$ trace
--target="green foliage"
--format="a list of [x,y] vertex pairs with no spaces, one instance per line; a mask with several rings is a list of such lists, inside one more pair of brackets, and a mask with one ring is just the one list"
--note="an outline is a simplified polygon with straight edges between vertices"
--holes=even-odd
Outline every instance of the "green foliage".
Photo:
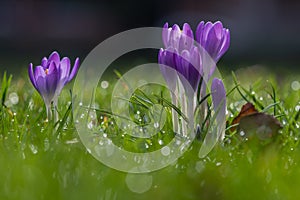
[[[210,154],[204,159],[198,158],[198,153],[207,130],[205,126],[210,120],[209,110],[206,118],[199,122],[202,128],[198,139],[193,141],[191,148],[174,164],[159,171],[151,173],[153,184],[149,191],[139,194],[131,192],[126,185],[126,173],[116,171],[100,163],[90,155],[81,143],[74,126],[72,111],[71,96],[67,89],[62,92],[57,110],[61,120],[57,122],[47,121],[44,105],[41,98],[27,80],[21,77],[11,83],[12,78],[4,73],[1,86],[0,143],[0,199],[156,199],[296,199],[299,195],[300,173],[298,164],[300,160],[299,144],[300,134],[299,125],[300,112],[299,105],[300,90],[296,91],[291,89],[290,84],[292,80],[300,80],[297,75],[282,77],[278,82],[275,74],[263,73],[251,77],[248,72],[244,73],[230,74],[224,77],[227,89],[228,123],[225,140],[216,146]],[[161,105],[166,111],[166,123],[158,133],[150,138],[139,138],[127,135],[125,131],[119,127],[115,126],[115,119],[122,116],[112,114],[110,110],[102,109],[105,99],[100,99],[100,108],[96,108],[98,128],[107,134],[116,145],[129,151],[142,153],[159,149],[170,141],[175,135],[172,131],[171,110],[175,109],[184,120],[188,120],[177,107],[170,102],[167,91],[160,87],[156,91],[149,93],[137,89],[129,101],[130,118],[142,127],[153,121],[153,112],[150,108],[157,104]],[[237,131],[231,131],[231,122],[239,112],[242,106],[247,101],[253,103],[258,110],[275,116],[283,126],[280,132],[268,142],[242,139]],[[11,92],[16,92],[20,99],[18,104],[9,106],[5,104]],[[106,96],[111,95],[113,86],[106,90]],[[198,102],[203,103],[209,96],[209,94]],[[139,111],[140,120],[134,115]],[[244,79],[245,73],[248,80]]]

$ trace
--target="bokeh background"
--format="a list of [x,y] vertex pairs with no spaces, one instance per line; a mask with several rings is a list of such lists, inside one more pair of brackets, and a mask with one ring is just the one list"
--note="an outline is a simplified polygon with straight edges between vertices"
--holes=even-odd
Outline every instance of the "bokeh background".
[[0,69],[15,73],[27,67],[29,62],[39,63],[41,58],[50,54],[54,50],[74,59],[77,55],[83,60],[90,51],[103,40],[115,34],[132,28],[148,26],[162,26],[165,22],[182,24],[188,21],[194,29],[201,20],[222,21],[225,27],[229,28],[231,32],[231,45],[229,50],[220,61],[229,67],[236,68],[248,65],[264,64],[270,67],[283,67],[289,70],[299,70],[300,42],[300,26],[299,22],[300,16],[300,1],[296,0],[228,0],[224,1],[192,0],[177,1],[165,0],[150,0],[146,1],[134,0],[129,1],[115,0],[89,1],[74,1],[68,0],[64,1],[50,0],[46,1],[34,0],[5,0],[0,2]]

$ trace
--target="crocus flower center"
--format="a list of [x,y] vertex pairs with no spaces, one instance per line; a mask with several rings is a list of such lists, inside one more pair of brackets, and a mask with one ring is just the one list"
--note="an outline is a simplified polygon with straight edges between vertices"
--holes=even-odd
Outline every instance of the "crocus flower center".
[[45,74],[48,75],[48,71],[50,70],[46,69],[45,70]]

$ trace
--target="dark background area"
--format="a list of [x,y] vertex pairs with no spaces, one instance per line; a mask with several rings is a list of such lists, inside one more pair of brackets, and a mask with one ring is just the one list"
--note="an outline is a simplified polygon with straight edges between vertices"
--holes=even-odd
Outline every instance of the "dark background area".
[[188,21],[194,29],[201,20],[210,21],[220,20],[231,32],[231,47],[220,62],[233,67],[265,63],[270,66],[287,66],[291,69],[298,69],[300,64],[299,60],[300,52],[300,2],[296,0],[233,0],[219,1],[197,0],[174,1],[168,0],[164,1],[156,0],[141,1],[137,0],[127,1],[118,0],[92,1],[45,1],[29,0],[19,1],[0,1],[0,69],[16,72],[27,67],[30,62],[38,64],[43,56],[47,56],[55,49],[65,56],[69,56],[73,59],[78,56],[83,60],[94,47],[107,38],[122,31],[134,28],[148,26],[156,26],[161,27],[165,22],[182,24]]

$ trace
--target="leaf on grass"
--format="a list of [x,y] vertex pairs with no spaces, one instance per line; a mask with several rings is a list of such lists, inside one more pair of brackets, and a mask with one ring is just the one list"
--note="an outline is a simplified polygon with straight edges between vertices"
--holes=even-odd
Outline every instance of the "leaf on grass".
[[274,136],[279,130],[282,127],[280,123],[274,116],[263,113],[254,113],[256,114],[252,114],[242,117],[239,123],[238,129],[238,133],[243,131],[245,133],[244,137],[250,138],[254,136],[256,134],[257,137],[262,140],[266,140]]
[[237,127],[233,125],[239,124],[240,121],[242,117],[246,116],[251,114],[258,113],[258,112],[255,108],[253,104],[248,102],[244,105],[243,106],[240,112],[237,117],[235,117],[231,124],[233,127],[232,126],[231,131],[234,131],[236,128]]
[[[258,112],[255,108],[253,104],[249,103],[247,103],[242,107],[241,111],[237,117],[233,120],[232,125],[236,124],[240,124],[237,126],[237,131],[244,137],[251,138],[255,136],[255,135],[261,140],[266,140],[274,136],[282,127],[280,123],[274,116],[260,112]],[[235,129],[236,127],[231,128],[233,129],[234,128]]]

